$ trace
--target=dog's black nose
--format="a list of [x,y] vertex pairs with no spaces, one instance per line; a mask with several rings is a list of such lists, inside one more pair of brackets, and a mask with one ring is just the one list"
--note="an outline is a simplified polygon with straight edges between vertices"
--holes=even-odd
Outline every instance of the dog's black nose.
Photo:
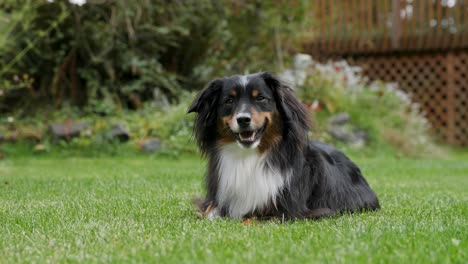
[[243,127],[247,127],[249,124],[250,126],[251,118],[247,116],[241,116],[243,117],[238,117],[237,120],[237,124],[238,122],[239,126]]

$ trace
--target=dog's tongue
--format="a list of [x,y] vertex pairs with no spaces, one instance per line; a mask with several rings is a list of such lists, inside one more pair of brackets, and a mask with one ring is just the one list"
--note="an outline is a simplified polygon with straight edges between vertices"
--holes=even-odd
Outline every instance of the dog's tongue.
[[251,131],[245,131],[247,132],[243,132],[238,135],[240,135],[240,139],[243,141],[249,141],[251,142],[255,140],[255,132]]

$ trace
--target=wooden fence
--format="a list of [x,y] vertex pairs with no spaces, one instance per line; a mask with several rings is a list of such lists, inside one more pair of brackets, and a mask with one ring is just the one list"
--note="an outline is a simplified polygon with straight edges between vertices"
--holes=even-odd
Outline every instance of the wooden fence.
[[412,51],[468,48],[468,0],[314,0],[312,16],[314,27],[310,37],[312,41],[308,42],[308,49],[320,54],[371,53],[394,51]]
[[433,52],[429,54],[410,54],[370,56],[370,55],[350,57],[347,59],[363,67],[363,71],[372,81],[377,79],[389,82],[397,82],[401,88],[412,96],[412,100],[418,102],[436,132],[448,143],[456,145],[468,146],[468,52],[456,51],[458,52]]
[[340,57],[362,67],[371,80],[378,79],[391,82],[398,82],[401,88],[412,95],[414,101],[419,102],[435,130],[449,143],[457,145],[468,146],[468,0],[318,0],[313,0],[313,13],[314,27],[305,41],[305,50],[318,59],[326,59]]

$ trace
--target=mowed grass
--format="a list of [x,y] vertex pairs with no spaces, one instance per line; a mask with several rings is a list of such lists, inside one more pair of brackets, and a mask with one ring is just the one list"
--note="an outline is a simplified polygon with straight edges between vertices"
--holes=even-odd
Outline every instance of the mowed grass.
[[357,160],[371,185],[380,197],[382,211],[347,215],[316,221],[296,221],[283,224],[277,221],[261,222],[245,225],[240,221],[222,219],[214,221],[196,218],[191,201],[192,197],[203,194],[204,162],[197,157],[173,159],[139,157],[131,158],[92,158],[61,159],[49,157],[0,160],[0,263],[27,262],[78,262],[82,263],[103,262],[202,263],[277,263],[281,262],[300,263],[468,263],[468,155],[460,154],[449,160],[410,160],[377,158]]

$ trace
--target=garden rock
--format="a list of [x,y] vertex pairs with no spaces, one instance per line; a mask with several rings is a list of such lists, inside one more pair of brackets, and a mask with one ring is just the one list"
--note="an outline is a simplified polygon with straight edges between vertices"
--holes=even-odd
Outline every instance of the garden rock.
[[29,127],[25,127],[27,128],[18,129],[17,131],[17,135],[16,135],[19,140],[25,140],[33,142],[41,142],[43,138],[43,133],[39,130],[37,128]]
[[34,146],[34,151],[38,152],[42,152],[46,150],[48,148],[43,144],[38,144]]
[[120,141],[121,142],[127,142],[130,138],[130,134],[123,124],[116,124],[116,125],[112,127],[109,133],[110,133],[110,137],[113,139],[116,139]]
[[340,113],[332,117],[330,123],[333,126],[340,126],[344,125],[349,122],[350,118],[349,114],[345,112],[344,113]]
[[54,123],[50,125],[49,130],[53,138],[57,140],[63,139],[64,140],[69,140],[80,135],[83,130],[87,128],[88,124],[70,121],[62,123]]
[[139,145],[141,150],[146,153],[153,153],[161,149],[161,142],[159,139],[155,138],[151,138],[149,139],[148,139],[141,141]]
[[357,147],[361,147],[365,145],[369,140],[369,136],[367,132],[361,129],[357,128],[350,123],[350,117],[348,113],[340,113],[330,118],[329,126],[328,131],[331,136],[335,139],[345,143],[350,144]]

